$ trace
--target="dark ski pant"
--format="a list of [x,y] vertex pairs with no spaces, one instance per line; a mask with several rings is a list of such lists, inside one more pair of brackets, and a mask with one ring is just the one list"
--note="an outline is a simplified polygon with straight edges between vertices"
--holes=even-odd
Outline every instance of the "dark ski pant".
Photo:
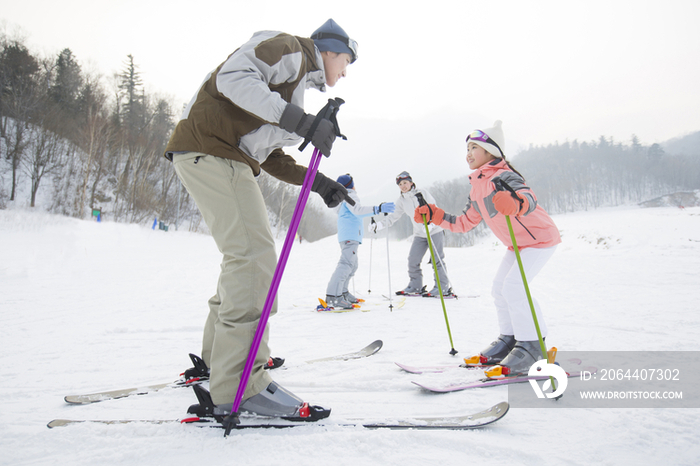
[[[421,267],[421,262],[429,248],[428,239],[417,236],[414,236],[408,257],[408,262],[409,288],[420,289],[423,287],[423,277]],[[444,266],[444,231],[440,231],[430,235],[434,249],[435,255],[440,258],[437,262],[437,268],[443,292],[449,289],[449,281]],[[431,264],[430,266],[431,273],[433,270]],[[437,287],[437,281],[435,281],[435,287]]]

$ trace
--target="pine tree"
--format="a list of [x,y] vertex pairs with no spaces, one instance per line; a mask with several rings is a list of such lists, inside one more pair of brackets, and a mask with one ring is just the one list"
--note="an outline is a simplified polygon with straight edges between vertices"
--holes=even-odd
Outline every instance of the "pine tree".
[[71,50],[67,48],[60,52],[56,60],[55,73],[53,80],[53,84],[49,91],[49,98],[56,104],[60,106],[64,115],[72,120],[76,117],[79,110],[79,99],[81,90],[83,83],[83,79],[80,66],[76,61]]

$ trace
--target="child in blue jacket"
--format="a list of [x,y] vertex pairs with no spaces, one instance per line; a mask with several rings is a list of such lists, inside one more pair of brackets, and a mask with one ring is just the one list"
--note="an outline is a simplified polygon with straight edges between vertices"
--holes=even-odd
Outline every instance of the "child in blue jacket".
[[326,302],[328,306],[341,309],[351,309],[353,303],[359,302],[348,290],[350,281],[358,267],[357,251],[363,237],[363,218],[382,213],[392,213],[396,207],[393,202],[382,203],[377,206],[362,206],[354,186],[354,180],[348,173],[337,178],[337,182],[343,185],[348,191],[349,196],[355,201],[354,207],[344,201],[340,204],[338,212],[338,239],[341,249],[341,257],[327,287]]

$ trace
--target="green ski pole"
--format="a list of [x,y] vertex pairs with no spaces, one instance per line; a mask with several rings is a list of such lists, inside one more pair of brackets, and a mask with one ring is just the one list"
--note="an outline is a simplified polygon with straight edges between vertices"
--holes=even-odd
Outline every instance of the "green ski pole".
[[[446,309],[445,302],[437,268],[437,264],[433,248],[432,240],[427,222],[426,215],[422,214],[423,223],[425,228],[430,250],[432,263],[439,292],[446,324],[451,347],[451,351],[449,352],[451,355],[455,355],[459,352],[454,347],[453,341]],[[426,205],[427,204],[421,193],[417,193],[416,196],[421,206]]]

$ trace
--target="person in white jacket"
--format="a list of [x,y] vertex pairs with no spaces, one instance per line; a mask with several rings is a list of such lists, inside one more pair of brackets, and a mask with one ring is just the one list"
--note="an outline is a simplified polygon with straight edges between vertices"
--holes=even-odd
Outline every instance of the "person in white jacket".
[[338,208],[338,239],[341,249],[341,256],[334,272],[328,284],[326,294],[326,305],[341,309],[352,309],[354,303],[358,302],[357,298],[349,292],[349,283],[358,268],[358,261],[357,252],[363,238],[363,218],[383,213],[388,214],[394,212],[394,202],[385,202],[375,206],[362,206],[355,188],[354,180],[349,173],[338,177],[337,181],[347,189],[350,197],[356,202],[353,206],[343,201]]
[[[402,192],[395,203],[395,211],[382,220],[370,224],[369,231],[374,233],[390,226],[400,219],[404,214],[411,218],[413,227],[413,241],[408,257],[408,265],[409,285],[404,289],[395,293],[399,295],[421,295],[431,297],[440,297],[436,278],[434,287],[430,291],[426,291],[426,286],[423,285],[423,276],[420,264],[429,247],[426,231],[424,225],[413,222],[414,211],[420,205],[416,195],[420,192],[428,204],[434,204],[433,196],[427,191],[417,189],[409,173],[403,170],[396,178],[396,182]],[[434,251],[437,256],[437,268],[441,286],[444,296],[450,296],[452,292],[447,274],[445,270],[444,255],[444,230],[438,226],[430,224],[429,229]]]

